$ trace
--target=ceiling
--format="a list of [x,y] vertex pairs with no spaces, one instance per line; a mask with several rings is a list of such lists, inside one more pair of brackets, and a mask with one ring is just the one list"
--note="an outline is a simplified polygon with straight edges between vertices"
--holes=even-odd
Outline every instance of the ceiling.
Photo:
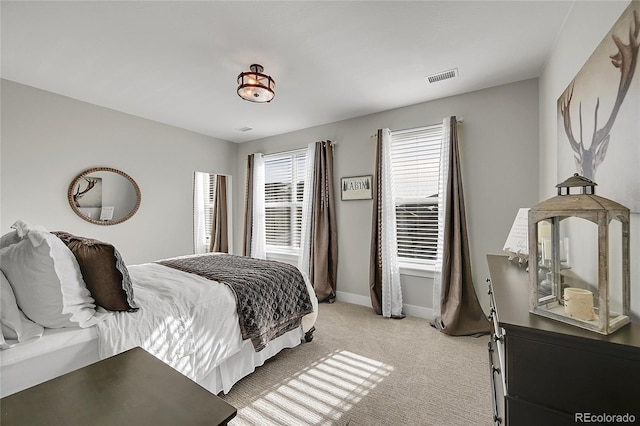
[[[1,1],[1,78],[229,141],[242,142],[539,76],[574,1],[296,1],[104,1]],[[256,62],[276,81],[276,97],[270,104],[257,104],[244,101],[236,95],[236,76]],[[459,77],[428,84],[425,76],[456,68]],[[237,129],[247,127],[254,129],[244,132]]]

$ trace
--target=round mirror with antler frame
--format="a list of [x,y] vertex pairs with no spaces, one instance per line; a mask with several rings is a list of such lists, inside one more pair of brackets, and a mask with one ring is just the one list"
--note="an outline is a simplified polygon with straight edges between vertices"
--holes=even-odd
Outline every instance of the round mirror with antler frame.
[[68,189],[68,201],[74,212],[81,218],[91,223],[99,225],[114,225],[126,221],[136,213],[140,205],[141,199],[141,192],[136,182],[128,175],[120,170],[104,167],[96,167],[84,171],[74,178]]

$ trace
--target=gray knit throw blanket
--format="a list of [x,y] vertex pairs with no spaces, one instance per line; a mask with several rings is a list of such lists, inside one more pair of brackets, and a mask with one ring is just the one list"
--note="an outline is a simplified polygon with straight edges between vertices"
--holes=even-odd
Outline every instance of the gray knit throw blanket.
[[295,266],[279,262],[219,253],[211,253],[163,260],[156,263],[186,272],[195,274],[227,285],[235,295],[237,312],[243,340],[251,339],[255,351],[259,352],[272,340],[300,326],[302,317],[312,311],[312,303],[303,276]]

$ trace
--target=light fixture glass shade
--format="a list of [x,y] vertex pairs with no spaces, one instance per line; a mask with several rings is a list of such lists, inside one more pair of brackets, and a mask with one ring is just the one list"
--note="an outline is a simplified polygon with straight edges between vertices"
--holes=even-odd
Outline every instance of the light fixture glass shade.
[[257,64],[253,64],[249,67],[251,71],[240,73],[237,78],[238,85],[237,92],[240,97],[248,101],[260,103],[270,102],[275,97],[275,82],[270,76],[263,74],[263,67]]

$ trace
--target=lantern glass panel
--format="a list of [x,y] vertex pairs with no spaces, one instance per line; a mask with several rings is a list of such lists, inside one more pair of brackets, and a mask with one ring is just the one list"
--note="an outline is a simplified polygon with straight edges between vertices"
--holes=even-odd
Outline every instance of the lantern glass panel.
[[610,316],[615,318],[623,313],[623,257],[622,252],[623,248],[622,241],[622,225],[620,221],[616,220],[611,220],[609,227],[609,267],[608,271],[609,275],[609,304]]
[[557,300],[557,288],[552,266],[553,251],[552,236],[552,232],[553,226],[551,221],[543,220],[537,223],[538,231],[538,271],[537,275],[538,291],[537,291],[539,303],[543,303],[547,301]]
[[[598,277],[598,247],[592,243],[598,240],[598,226],[591,221],[576,217],[569,217],[560,221],[560,229],[561,241],[567,258],[565,262],[560,262],[561,274],[561,293],[563,309],[563,314],[572,317],[581,316],[580,320],[586,320],[597,308],[599,298]],[[567,306],[566,288],[573,289],[568,292],[580,292],[581,304],[585,305],[585,310],[576,314],[575,310]],[[573,261],[569,263],[570,257]]]

